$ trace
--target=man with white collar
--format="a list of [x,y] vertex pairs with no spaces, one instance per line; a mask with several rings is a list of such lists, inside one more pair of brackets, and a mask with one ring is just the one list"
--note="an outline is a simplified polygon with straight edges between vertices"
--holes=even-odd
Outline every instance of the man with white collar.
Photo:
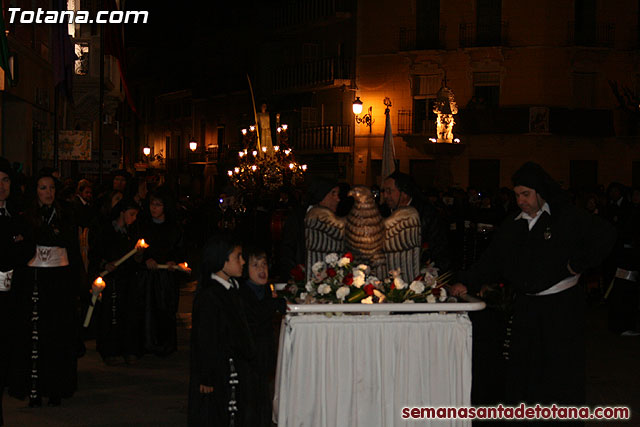
[[504,281],[515,293],[510,362],[507,383],[507,397],[509,403],[550,404],[583,404],[585,399],[585,349],[584,345],[585,301],[584,289],[578,282],[581,273],[600,264],[612,248],[615,240],[615,230],[607,222],[573,206],[562,189],[538,164],[527,162],[513,176],[514,190],[521,213],[508,217],[498,230],[492,242],[479,261],[468,271],[459,273],[460,282],[452,287],[452,295],[466,294],[466,285],[476,292],[483,285]]

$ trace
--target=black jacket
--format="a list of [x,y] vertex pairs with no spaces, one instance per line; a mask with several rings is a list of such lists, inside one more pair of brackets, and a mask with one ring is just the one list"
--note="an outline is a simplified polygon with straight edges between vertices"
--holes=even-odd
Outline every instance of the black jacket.
[[459,280],[475,291],[483,285],[505,280],[512,285],[517,293],[535,293],[545,290],[571,275],[568,269],[567,263],[577,274],[600,264],[612,249],[616,238],[616,233],[613,227],[605,221],[568,203],[550,204],[551,216],[544,211],[530,232],[526,218],[515,220],[518,215],[511,215],[503,222],[490,245],[480,259],[468,271],[460,273]]

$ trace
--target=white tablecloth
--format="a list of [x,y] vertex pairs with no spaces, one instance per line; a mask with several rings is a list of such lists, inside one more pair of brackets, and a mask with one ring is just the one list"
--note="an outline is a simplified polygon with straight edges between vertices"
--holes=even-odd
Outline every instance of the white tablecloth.
[[458,420],[412,422],[401,418],[403,407],[469,406],[471,389],[472,343],[471,322],[466,314],[448,314],[432,313],[405,315],[346,315],[331,317],[320,315],[286,316],[282,326],[274,402],[274,419],[280,427],[318,426],[381,427],[417,425],[442,425],[469,426],[470,422]]

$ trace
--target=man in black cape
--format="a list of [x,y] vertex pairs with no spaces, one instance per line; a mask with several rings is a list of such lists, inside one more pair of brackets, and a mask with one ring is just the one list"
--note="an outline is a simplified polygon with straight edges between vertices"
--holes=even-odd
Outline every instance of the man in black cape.
[[615,230],[605,221],[573,206],[559,186],[538,164],[527,162],[513,176],[514,189],[521,212],[509,216],[500,227],[492,242],[481,258],[470,270],[459,274],[460,282],[452,287],[452,294],[459,295],[466,293],[467,286],[473,291],[478,291],[482,285],[503,280],[513,288],[515,295],[510,365],[507,382],[507,403],[582,405],[585,400],[585,291],[578,281],[581,273],[600,264],[610,251],[615,241]]

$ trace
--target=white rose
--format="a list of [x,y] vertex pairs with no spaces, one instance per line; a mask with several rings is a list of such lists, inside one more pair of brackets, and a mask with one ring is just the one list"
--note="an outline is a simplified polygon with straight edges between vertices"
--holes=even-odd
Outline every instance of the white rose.
[[342,267],[340,268],[347,266],[351,262],[349,258],[345,257],[342,257],[338,262],[338,267]]
[[419,281],[413,281],[410,286],[410,289],[416,294],[420,294],[425,290],[425,286],[423,282]]
[[305,300],[308,294],[305,292],[304,292],[300,294],[299,297],[300,299]]
[[341,300],[345,300],[344,299],[350,292],[350,288],[347,286],[343,286],[339,288],[338,288],[336,292],[336,297]]
[[415,303],[415,301],[411,299],[408,299],[403,302],[405,303]]
[[335,253],[329,253],[325,258],[325,262],[330,265],[333,266],[335,266],[336,262],[338,262],[338,255]]
[[436,297],[431,294],[429,294],[426,299],[427,303],[435,303],[436,301]]
[[354,276],[353,282],[353,286],[354,286],[357,288],[361,288],[365,283],[365,278],[363,277],[356,277]]
[[317,274],[326,269],[326,268],[325,264],[321,261],[317,261],[317,262],[313,264],[312,268],[312,272],[315,274]]
[[439,300],[440,302],[444,302],[447,300],[448,296],[445,289],[444,288],[440,288],[440,293]]
[[361,303],[364,304],[373,304],[373,298],[374,297],[370,296],[366,298],[361,300]]
[[364,264],[361,264],[356,267],[359,271],[366,272],[369,268],[368,266]]
[[305,288],[309,293],[313,293],[314,289],[314,283],[312,281],[308,281],[305,286]]
[[427,286],[432,287],[432,286],[436,285],[436,278],[432,275],[428,273],[426,273],[424,278],[424,282],[425,282]]
[[331,288],[329,285],[325,284],[322,284],[318,286],[317,290],[318,294],[325,295],[330,293],[331,292]]
[[403,279],[398,276],[397,275],[394,279],[394,282],[395,288],[399,290],[404,289],[407,287],[407,283],[402,280]]
[[372,275],[373,276],[369,276],[366,281],[367,284],[375,284],[380,282],[380,281],[377,277]]

